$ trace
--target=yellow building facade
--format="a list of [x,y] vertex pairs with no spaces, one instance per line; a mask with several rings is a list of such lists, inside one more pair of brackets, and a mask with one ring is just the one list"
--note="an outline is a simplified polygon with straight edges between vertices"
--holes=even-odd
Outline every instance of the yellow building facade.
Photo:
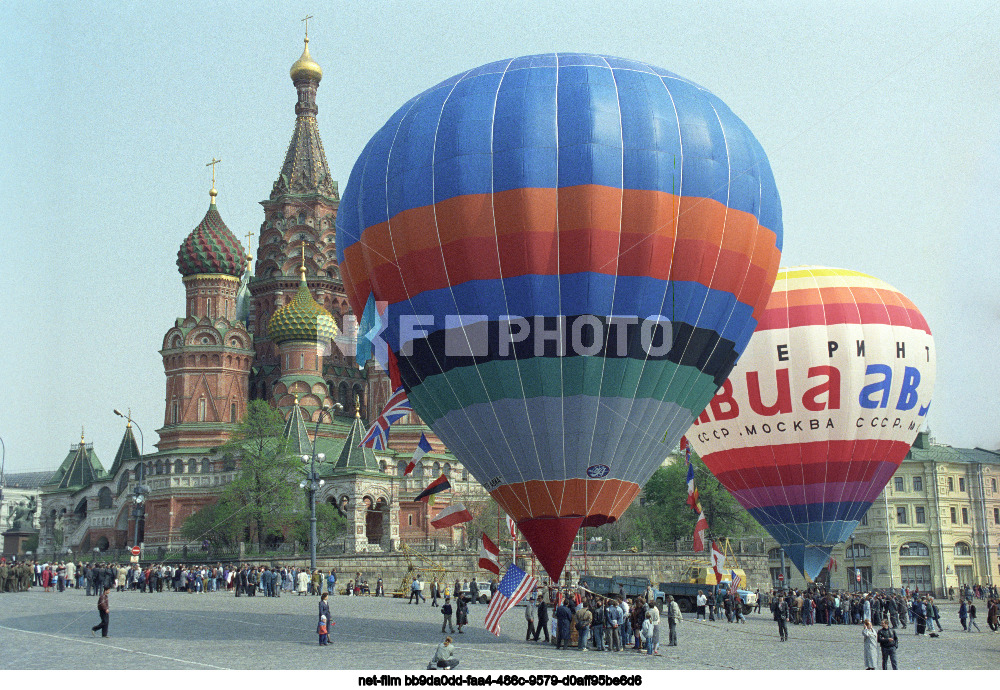
[[[1000,583],[1000,453],[979,448],[963,449],[935,443],[926,432],[921,432],[897,471],[854,531],[852,541],[838,546],[833,553],[833,563],[816,580],[837,589],[885,589],[907,587],[946,596],[951,587],[957,592],[960,586]],[[771,541],[768,552],[772,583],[776,586],[804,587],[807,581],[785,558],[785,580],[777,578],[782,571],[781,549]]]

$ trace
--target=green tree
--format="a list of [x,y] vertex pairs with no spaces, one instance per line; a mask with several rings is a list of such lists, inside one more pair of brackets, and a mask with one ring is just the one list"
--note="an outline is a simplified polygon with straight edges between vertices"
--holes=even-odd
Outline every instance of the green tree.
[[[654,541],[690,540],[698,515],[686,505],[687,498],[686,463],[679,457],[673,463],[657,470],[646,484],[643,491],[645,506],[650,511],[650,525]],[[695,484],[699,492],[700,501],[712,534],[731,537],[758,536],[765,534],[763,529],[712,474],[697,455],[692,454],[692,463],[695,469]]]
[[190,542],[199,542],[208,541],[214,548],[231,548],[238,545],[240,531],[237,523],[233,519],[234,507],[226,501],[221,499],[217,502],[204,507],[187,518],[181,527],[181,535]]
[[277,537],[294,522],[297,493],[295,487],[301,477],[300,464],[297,457],[285,451],[282,415],[265,401],[255,400],[249,403],[246,414],[237,427],[230,441],[222,450],[240,458],[238,469],[233,481],[225,487],[221,500],[224,504],[236,507],[230,516],[235,527],[256,537],[259,552],[263,552],[266,540]]
[[[330,545],[342,534],[348,524],[348,520],[342,516],[334,505],[322,502],[317,502],[316,510],[317,516],[317,548],[322,548]],[[308,545],[310,537],[310,512],[308,494],[306,492],[297,510],[292,535],[297,542]]]

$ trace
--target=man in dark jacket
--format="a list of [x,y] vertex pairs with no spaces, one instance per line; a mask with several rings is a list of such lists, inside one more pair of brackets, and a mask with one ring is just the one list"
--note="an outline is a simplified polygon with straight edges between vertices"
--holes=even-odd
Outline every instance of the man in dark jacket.
[[557,607],[555,614],[557,625],[556,648],[562,650],[564,643],[568,649],[570,638],[570,625],[573,615],[570,609],[566,604],[564,599],[564,603]]
[[545,642],[550,643],[548,605],[544,595],[539,598],[537,617],[538,621],[533,640],[538,642],[540,634],[544,633]]
[[97,607],[101,620],[99,624],[92,627],[92,636],[96,636],[96,632],[98,629],[102,630],[102,637],[107,638],[109,625],[109,613],[108,590],[104,589],[98,599]]
[[914,598],[912,606],[913,615],[916,629],[915,634],[918,635],[922,635],[925,633],[926,619],[926,615],[924,603],[918,598]]
[[778,623],[779,641],[787,641],[788,634],[786,622],[788,618],[789,610],[788,603],[784,597],[778,596],[772,600],[771,608],[774,620]]
[[606,617],[606,610],[602,600],[599,598],[595,598],[592,613],[593,614],[591,632],[594,643],[597,651],[604,651],[604,629]]
[[898,645],[898,640],[895,631],[889,628],[889,621],[883,618],[880,630],[877,632],[877,640],[881,649],[882,665],[882,669],[886,670],[887,664],[887,660],[891,660],[891,665],[893,670],[897,670],[896,650]]

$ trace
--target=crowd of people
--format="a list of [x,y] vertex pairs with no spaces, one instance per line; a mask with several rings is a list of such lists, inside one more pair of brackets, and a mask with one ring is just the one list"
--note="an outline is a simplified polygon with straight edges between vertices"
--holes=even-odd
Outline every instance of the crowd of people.
[[543,634],[546,643],[553,642],[557,649],[574,649],[578,651],[619,652],[630,650],[650,656],[659,656],[661,622],[665,617],[668,629],[668,646],[677,646],[677,626],[683,619],[679,606],[670,595],[665,602],[653,601],[644,596],[628,597],[621,595],[607,597],[580,589],[564,590],[544,587],[529,596],[525,607],[526,641],[538,642]]
[[88,596],[98,596],[104,590],[156,593],[167,591],[191,593],[229,592],[237,596],[279,596],[283,593],[318,596],[325,591],[331,594],[384,596],[383,580],[379,577],[373,590],[359,572],[338,591],[338,577],[335,567],[328,572],[304,568],[238,564],[196,565],[153,564],[142,566],[135,564],[64,562],[41,563],[24,561],[12,563],[0,558],[0,592],[22,592],[33,586],[40,587],[46,592],[61,592],[74,589],[85,590]]
[[[329,646],[329,631],[333,626],[327,597],[332,594],[386,596],[381,577],[372,588],[359,571],[339,589],[337,570],[241,564],[192,565],[55,562],[9,562],[0,558],[0,592],[21,592],[35,585],[50,593],[78,589],[98,598],[101,623],[92,629],[107,636],[109,614],[108,591],[208,593],[225,592],[238,596],[279,597],[282,593],[320,597],[318,631],[321,646]],[[677,629],[684,617],[674,597],[654,601],[652,590],[639,597],[597,595],[582,587],[562,589],[542,585],[525,600],[526,642],[546,641],[560,650],[619,652],[629,650],[649,656],[660,655],[661,620],[668,625],[667,647],[678,645]],[[756,613],[769,610],[778,627],[779,641],[788,641],[788,625],[861,625],[865,668],[874,669],[880,649],[883,668],[897,668],[898,631],[912,627],[915,635],[935,636],[944,631],[940,608],[931,594],[907,590],[848,593],[815,588],[757,593]],[[434,579],[430,584],[430,605],[442,609],[442,632],[464,633],[470,606],[483,603],[495,595],[499,584],[494,577],[487,588],[474,578],[450,583]],[[947,598],[959,600],[958,617],[963,630],[981,632],[977,616],[985,605],[987,628],[1000,633],[1000,597],[995,586],[965,585],[949,589]],[[694,618],[745,624],[744,605],[739,596],[723,587],[699,591]],[[436,652],[433,664],[444,669],[457,662],[450,637]],[[424,583],[414,576],[410,585],[410,604],[425,601]]]

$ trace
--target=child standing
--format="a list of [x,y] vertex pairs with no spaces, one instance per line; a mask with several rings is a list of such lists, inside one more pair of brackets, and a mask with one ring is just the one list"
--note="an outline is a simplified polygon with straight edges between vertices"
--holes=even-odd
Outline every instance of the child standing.
[[328,634],[327,619],[326,615],[321,615],[320,618],[317,630],[319,637],[319,646],[327,646],[329,637]]
[[441,607],[441,612],[443,616],[442,633],[444,633],[446,626],[450,627],[450,632],[454,633],[455,632],[452,620],[453,609],[450,596],[446,596],[444,603]]

